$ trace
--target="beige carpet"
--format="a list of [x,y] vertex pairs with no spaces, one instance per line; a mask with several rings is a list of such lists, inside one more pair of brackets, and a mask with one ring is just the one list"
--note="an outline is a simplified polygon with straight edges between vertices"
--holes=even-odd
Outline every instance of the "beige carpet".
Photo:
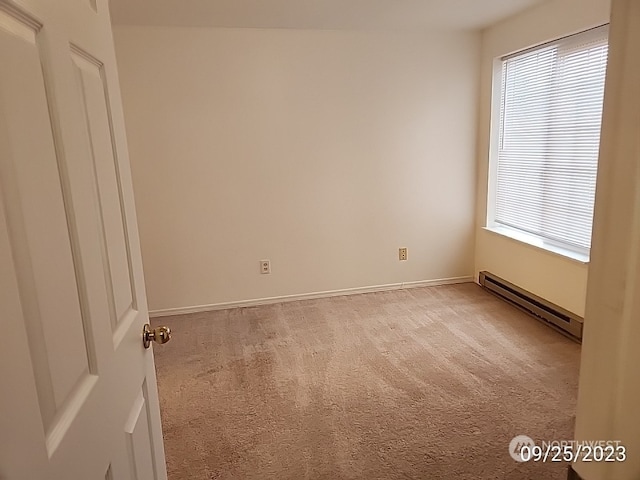
[[174,333],[171,343],[155,349],[169,479],[535,479],[566,479],[567,463],[518,464],[508,455],[508,443],[516,434],[526,434],[535,439],[572,439],[580,346],[472,284],[466,284],[349,296],[162,318],[153,323],[170,325]]

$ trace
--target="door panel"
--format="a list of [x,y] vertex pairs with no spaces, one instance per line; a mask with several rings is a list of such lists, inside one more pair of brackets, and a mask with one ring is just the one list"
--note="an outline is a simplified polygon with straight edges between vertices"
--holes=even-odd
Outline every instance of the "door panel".
[[6,12],[0,12],[0,59],[6,127],[10,132],[12,154],[3,155],[0,165],[3,189],[10,200],[7,204],[8,225],[23,311],[23,319],[27,332],[37,386],[42,419],[47,433],[55,427],[54,419],[74,388],[87,380],[90,373],[95,373],[96,361],[92,342],[88,342],[85,335],[87,320],[83,315],[76,276],[75,263],[68,228],[57,157],[49,115],[36,32],[25,20],[12,17]]
[[78,81],[78,91],[85,115],[86,127],[99,198],[105,274],[109,299],[111,323],[114,330],[122,319],[135,313],[135,291],[133,287],[131,272],[131,263],[123,215],[124,207],[121,193],[122,189],[118,172],[118,165],[113,146],[112,123],[107,103],[108,96],[102,63],[77,47],[73,47],[71,53]]
[[24,480],[149,479],[166,480],[166,474],[152,350],[142,346],[142,328],[148,318],[133,196],[109,17],[106,0],[0,0],[0,310],[4,339],[0,354],[0,444],[0,478]]
[[125,426],[125,431],[127,438],[127,444],[131,463],[132,479],[137,480],[157,478],[153,466],[152,440],[150,435],[149,420],[148,403],[144,394],[145,385],[143,385],[134,404],[128,420]]

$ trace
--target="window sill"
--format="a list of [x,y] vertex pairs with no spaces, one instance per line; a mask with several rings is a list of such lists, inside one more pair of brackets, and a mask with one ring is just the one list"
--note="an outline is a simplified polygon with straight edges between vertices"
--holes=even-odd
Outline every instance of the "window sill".
[[552,244],[537,236],[506,227],[498,226],[492,227],[481,227],[485,230],[540,249],[566,258],[581,264],[588,264],[590,260],[589,255],[577,252]]

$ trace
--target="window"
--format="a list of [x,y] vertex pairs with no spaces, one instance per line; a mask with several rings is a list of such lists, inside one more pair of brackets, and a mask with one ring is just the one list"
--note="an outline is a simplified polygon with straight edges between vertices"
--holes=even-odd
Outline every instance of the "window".
[[605,77],[608,47],[606,26],[555,41],[502,59],[499,126],[495,129],[498,136],[493,161],[495,182],[491,190],[489,226],[511,229],[520,234],[525,233],[552,245],[583,254],[588,255],[590,247]]

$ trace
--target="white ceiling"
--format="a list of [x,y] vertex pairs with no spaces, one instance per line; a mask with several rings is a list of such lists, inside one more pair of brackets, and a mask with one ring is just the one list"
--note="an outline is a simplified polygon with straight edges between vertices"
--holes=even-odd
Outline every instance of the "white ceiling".
[[482,28],[544,0],[110,0],[113,24],[263,28],[335,29],[355,29],[376,30],[380,29],[411,30],[433,28],[456,29],[471,29]]

